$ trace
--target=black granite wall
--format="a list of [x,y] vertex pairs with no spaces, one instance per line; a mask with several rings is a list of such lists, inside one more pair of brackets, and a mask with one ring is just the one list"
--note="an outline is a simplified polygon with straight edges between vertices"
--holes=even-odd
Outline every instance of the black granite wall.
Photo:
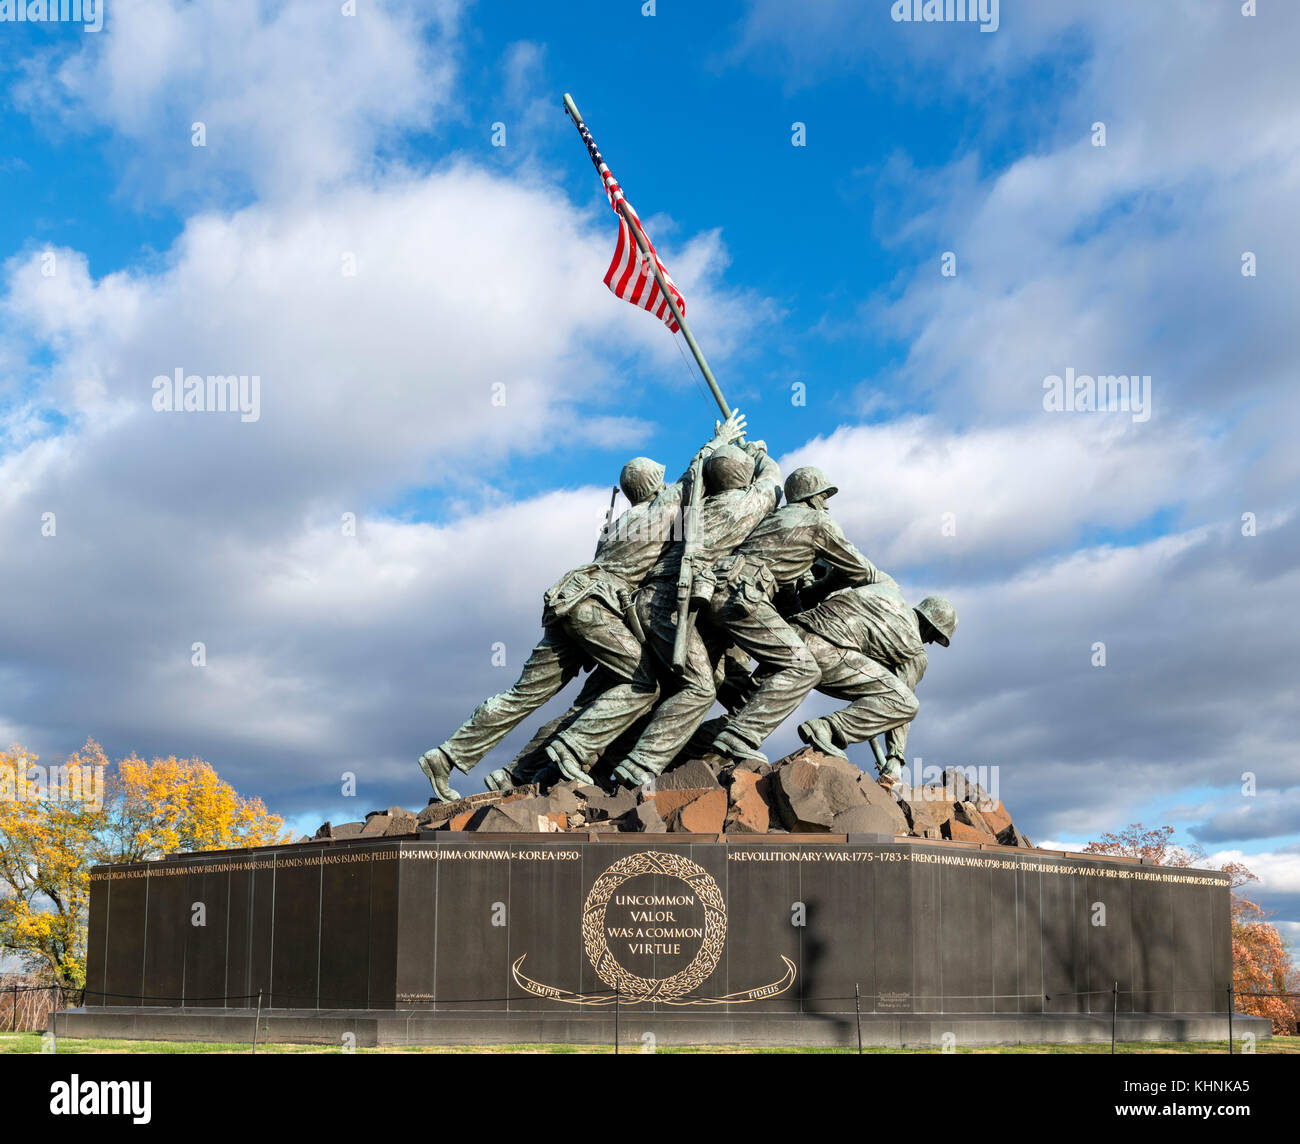
[[[1119,982],[1121,1012],[1221,1013],[1231,977],[1228,884],[1224,876],[1120,861],[956,845],[778,840],[683,842],[680,836],[623,836],[614,840],[464,836],[425,841],[354,841],[199,855],[126,867],[101,867],[92,875],[87,1005],[253,1006],[300,1009],[558,1010],[609,1003],[614,979],[626,1004],[712,1006],[833,1015],[853,1011],[856,985],[864,1012],[947,1013],[1109,1013],[1114,982]],[[606,907],[584,935],[584,908],[598,878],[623,859],[634,859]],[[663,869],[648,853],[681,856],[694,864],[689,882]],[[608,959],[602,979],[588,952],[593,933]]]

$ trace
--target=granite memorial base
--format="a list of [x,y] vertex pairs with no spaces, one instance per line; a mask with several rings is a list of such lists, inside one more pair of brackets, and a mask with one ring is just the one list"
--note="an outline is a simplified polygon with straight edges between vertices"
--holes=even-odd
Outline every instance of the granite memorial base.
[[[1159,867],[1138,861],[974,844],[855,835],[461,835],[441,833],[398,839],[359,839],[175,856],[159,862],[98,868],[92,873],[87,990],[83,1006],[56,1015],[57,1036],[250,1042],[271,1041],[377,1045],[524,1043],[613,1044],[634,1049],[663,1044],[834,1045],[867,1045],[923,1046],[1108,1041],[1112,1030],[1123,1041],[1225,1039],[1231,968],[1228,878],[1212,871]],[[1233,1035],[1268,1036],[1267,1021],[1233,1015]]]

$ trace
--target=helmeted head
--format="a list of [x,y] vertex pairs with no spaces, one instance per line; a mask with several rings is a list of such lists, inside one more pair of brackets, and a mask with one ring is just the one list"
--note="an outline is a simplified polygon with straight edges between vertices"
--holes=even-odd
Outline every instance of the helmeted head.
[[839,491],[836,486],[831,485],[826,475],[820,468],[813,466],[803,466],[791,472],[785,481],[784,490],[786,501],[791,504],[804,502],[819,496],[824,500]]
[[[947,647],[958,623],[957,615],[954,607],[947,599],[940,596],[928,596],[913,609],[926,622],[922,626],[922,637],[925,642],[937,642]],[[933,639],[926,639],[926,635],[932,635]],[[930,631],[926,631],[927,624]]]
[[644,502],[654,496],[663,486],[665,466],[645,457],[636,457],[629,461],[622,469],[619,480],[620,487],[627,498],[634,505]]
[[747,487],[753,479],[754,469],[754,459],[744,450],[734,445],[724,445],[705,460],[704,469],[705,489],[711,495],[722,491]]

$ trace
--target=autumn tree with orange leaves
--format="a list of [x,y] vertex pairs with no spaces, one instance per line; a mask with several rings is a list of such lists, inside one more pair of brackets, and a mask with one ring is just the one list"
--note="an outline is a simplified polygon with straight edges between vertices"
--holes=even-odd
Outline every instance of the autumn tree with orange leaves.
[[[1257,903],[1235,892],[1242,886],[1259,879],[1243,863],[1232,862],[1202,867],[1230,874],[1230,899],[1234,989],[1237,1011],[1270,1019],[1275,1034],[1296,1036],[1299,999],[1294,994],[1296,972],[1290,961],[1286,944],[1277,929],[1267,921],[1266,913]],[[1117,834],[1108,833],[1086,847],[1084,853],[1144,858],[1160,865],[1188,867],[1205,861],[1203,850],[1172,845],[1173,827],[1165,826],[1149,829],[1136,822]]]
[[244,799],[201,759],[154,758],[150,763],[132,755],[112,766],[98,743],[91,740],[54,770],[39,766],[36,757],[15,746],[0,754],[0,949],[15,954],[44,981],[67,988],[83,987],[90,869],[95,865],[156,859],[172,852],[272,844],[285,840],[283,819],[268,813],[260,799]]

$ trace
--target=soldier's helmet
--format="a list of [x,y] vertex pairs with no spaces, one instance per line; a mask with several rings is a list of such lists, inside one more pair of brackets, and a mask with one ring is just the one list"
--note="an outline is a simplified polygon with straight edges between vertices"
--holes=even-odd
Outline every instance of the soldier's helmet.
[[620,487],[627,498],[633,504],[639,504],[653,496],[661,487],[665,470],[665,466],[645,457],[636,457],[629,461],[622,469],[619,480]]
[[917,605],[915,610],[926,619],[938,634],[940,644],[947,647],[959,621],[954,607],[947,599],[939,596],[928,596]]
[[837,487],[830,484],[824,472],[815,466],[805,466],[792,471],[785,481],[784,490],[786,501],[792,504],[804,501],[820,493],[828,497],[838,492]]
[[725,445],[708,457],[704,465],[705,488],[711,494],[726,490],[743,488],[749,485],[753,478],[754,468],[753,458],[742,449],[734,445]]

